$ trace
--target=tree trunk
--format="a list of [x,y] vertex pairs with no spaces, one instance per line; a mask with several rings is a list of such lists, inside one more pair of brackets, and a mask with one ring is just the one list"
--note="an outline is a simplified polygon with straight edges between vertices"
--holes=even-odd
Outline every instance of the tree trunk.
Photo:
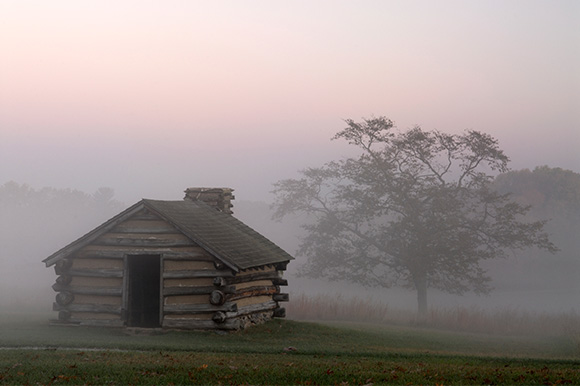
[[418,309],[418,317],[421,319],[425,318],[427,313],[427,280],[426,275],[415,275],[414,282],[417,293]]

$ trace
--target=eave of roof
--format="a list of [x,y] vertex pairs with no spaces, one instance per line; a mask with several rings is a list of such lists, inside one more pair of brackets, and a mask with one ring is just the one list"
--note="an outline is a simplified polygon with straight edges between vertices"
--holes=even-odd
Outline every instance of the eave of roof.
[[51,255],[42,261],[48,267],[60,260],[67,257],[76,251],[94,241],[103,234],[109,231],[122,222],[126,220],[144,208],[144,204],[143,200],[133,205],[89,232]]

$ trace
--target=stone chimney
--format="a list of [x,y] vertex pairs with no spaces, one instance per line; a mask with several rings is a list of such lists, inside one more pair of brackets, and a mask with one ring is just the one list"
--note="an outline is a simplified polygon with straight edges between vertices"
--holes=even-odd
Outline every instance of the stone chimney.
[[185,190],[185,195],[184,199],[187,199],[195,201],[202,201],[222,212],[229,214],[233,213],[232,209],[233,205],[231,201],[235,199],[232,193],[234,190],[230,188],[189,188]]

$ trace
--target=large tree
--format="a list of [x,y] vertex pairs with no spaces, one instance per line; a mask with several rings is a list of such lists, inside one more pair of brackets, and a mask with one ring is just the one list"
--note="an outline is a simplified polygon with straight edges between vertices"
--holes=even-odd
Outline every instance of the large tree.
[[347,127],[335,135],[334,139],[343,139],[360,150],[360,157],[330,162],[321,167],[303,170],[300,178],[277,181],[274,186],[276,219],[292,213],[307,213],[311,221],[304,226],[307,232],[297,253],[309,258],[300,271],[307,276],[352,281],[366,285],[388,287],[399,284],[417,291],[418,310],[421,315],[427,311],[427,288],[436,288],[449,293],[460,294],[470,291],[485,293],[490,292],[489,278],[480,265],[480,261],[501,257],[510,249],[537,247],[554,253],[557,249],[543,230],[545,221],[526,222],[522,220],[529,207],[514,202],[509,195],[496,192],[490,185],[494,174],[507,172],[509,159],[499,147],[495,139],[484,133],[469,130],[458,136],[437,131],[423,131],[419,126],[404,132],[396,131],[392,121],[382,116],[361,121],[346,120]]

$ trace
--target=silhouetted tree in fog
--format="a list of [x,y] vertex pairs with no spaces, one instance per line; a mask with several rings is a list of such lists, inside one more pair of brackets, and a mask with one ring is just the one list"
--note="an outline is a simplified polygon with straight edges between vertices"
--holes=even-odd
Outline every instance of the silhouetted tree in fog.
[[321,167],[303,170],[301,178],[278,181],[275,185],[275,218],[280,219],[291,213],[303,212],[312,216],[313,221],[303,227],[308,231],[297,254],[309,257],[301,272],[306,276],[352,281],[366,285],[387,287],[401,285],[414,289],[417,293],[419,314],[427,312],[427,288],[437,288],[448,293],[461,294],[471,290],[477,293],[490,292],[489,278],[480,265],[480,261],[504,256],[507,249],[535,247],[554,252],[558,250],[543,230],[545,221],[521,221],[529,208],[511,200],[509,194],[500,194],[489,187],[495,172],[506,173],[509,159],[490,135],[476,131],[468,131],[460,135],[424,131],[418,127],[399,133],[393,131],[393,122],[383,116],[356,122],[347,119],[347,127],[335,135],[334,139],[344,139],[361,150],[360,157],[331,162]]

